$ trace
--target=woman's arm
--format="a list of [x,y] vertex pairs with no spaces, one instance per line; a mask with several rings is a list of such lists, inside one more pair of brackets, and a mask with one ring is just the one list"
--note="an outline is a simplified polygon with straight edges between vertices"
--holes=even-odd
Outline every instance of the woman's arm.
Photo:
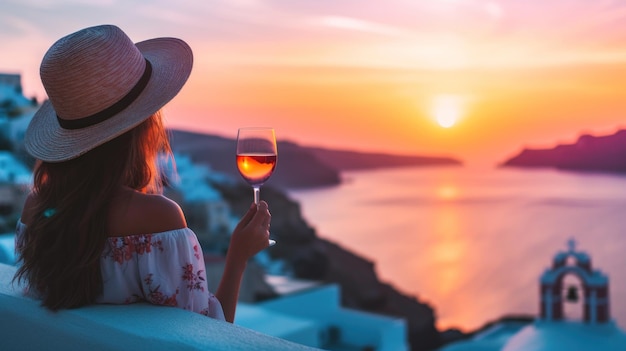
[[271,218],[266,201],[261,201],[258,206],[253,204],[238,224],[232,234],[228,251],[226,257],[226,261],[223,275],[215,295],[221,303],[224,313],[226,321],[233,323],[242,278],[248,260],[257,253],[269,246],[269,227]]

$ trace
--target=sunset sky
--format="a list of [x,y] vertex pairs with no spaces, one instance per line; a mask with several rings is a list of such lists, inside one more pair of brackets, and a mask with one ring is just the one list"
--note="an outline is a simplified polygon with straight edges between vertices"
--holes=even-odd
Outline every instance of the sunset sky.
[[161,36],[174,36],[186,40],[195,51],[195,66],[189,83],[167,109],[168,125],[233,137],[240,126],[275,126],[278,138],[309,145],[411,154],[455,156],[470,164],[496,164],[526,147],[543,147],[575,141],[579,133],[608,134],[626,126],[626,0],[378,0],[325,0],[133,0],[3,0],[0,6],[0,72],[23,74],[24,95],[46,98],[38,76],[40,58],[55,40],[80,28],[104,23],[117,24],[135,41]]

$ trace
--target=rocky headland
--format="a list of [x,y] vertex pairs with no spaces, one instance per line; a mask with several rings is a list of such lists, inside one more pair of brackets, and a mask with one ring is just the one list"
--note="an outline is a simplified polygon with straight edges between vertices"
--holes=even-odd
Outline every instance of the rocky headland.
[[615,134],[604,136],[581,135],[574,144],[564,144],[548,149],[525,149],[515,156],[503,162],[500,166],[505,167],[550,168],[572,171],[613,173],[626,174],[626,130],[619,130]]
[[[263,188],[263,198],[272,205],[272,236],[281,244],[267,249],[271,257],[286,262],[295,277],[339,284],[342,292],[342,305],[350,308],[403,318],[407,321],[408,335],[412,350],[431,350],[443,344],[442,333],[435,328],[436,317],[433,307],[421,301],[415,296],[407,295],[385,282],[379,280],[373,262],[357,255],[331,241],[318,237],[316,231],[302,217],[299,204],[288,197],[284,189],[335,185],[341,183],[341,170],[409,166],[457,166],[462,164],[456,159],[416,156],[399,156],[383,154],[375,154],[302,147],[292,142],[279,142],[279,165],[271,180]],[[233,175],[233,179],[239,180],[234,159],[236,145],[234,140],[213,136],[172,130],[172,146],[174,151],[190,156],[194,162],[207,164],[216,171]],[[212,186],[219,190],[223,197],[229,204],[234,215],[241,216],[249,207],[251,190],[243,181],[214,181]]]

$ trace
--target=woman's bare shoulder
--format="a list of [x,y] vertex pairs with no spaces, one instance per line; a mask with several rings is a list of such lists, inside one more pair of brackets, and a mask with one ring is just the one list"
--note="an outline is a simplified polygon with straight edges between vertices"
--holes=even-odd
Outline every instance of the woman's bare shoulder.
[[113,236],[155,233],[185,228],[187,224],[182,210],[176,202],[162,195],[144,194],[135,192],[128,198],[126,203],[117,204],[112,207],[111,230]]

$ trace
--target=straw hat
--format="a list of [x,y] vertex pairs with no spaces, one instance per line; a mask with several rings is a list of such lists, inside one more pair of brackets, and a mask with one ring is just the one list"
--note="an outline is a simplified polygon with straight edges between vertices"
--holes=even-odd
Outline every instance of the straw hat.
[[190,74],[193,61],[191,48],[182,40],[174,38],[157,38],[134,44],[120,28],[112,25],[104,25],[83,29],[62,38],[52,45],[43,58],[40,68],[42,82],[49,98],[35,114],[25,134],[25,148],[34,158],[49,162],[59,162],[73,159],[137,126],[160,109],[180,91]]

